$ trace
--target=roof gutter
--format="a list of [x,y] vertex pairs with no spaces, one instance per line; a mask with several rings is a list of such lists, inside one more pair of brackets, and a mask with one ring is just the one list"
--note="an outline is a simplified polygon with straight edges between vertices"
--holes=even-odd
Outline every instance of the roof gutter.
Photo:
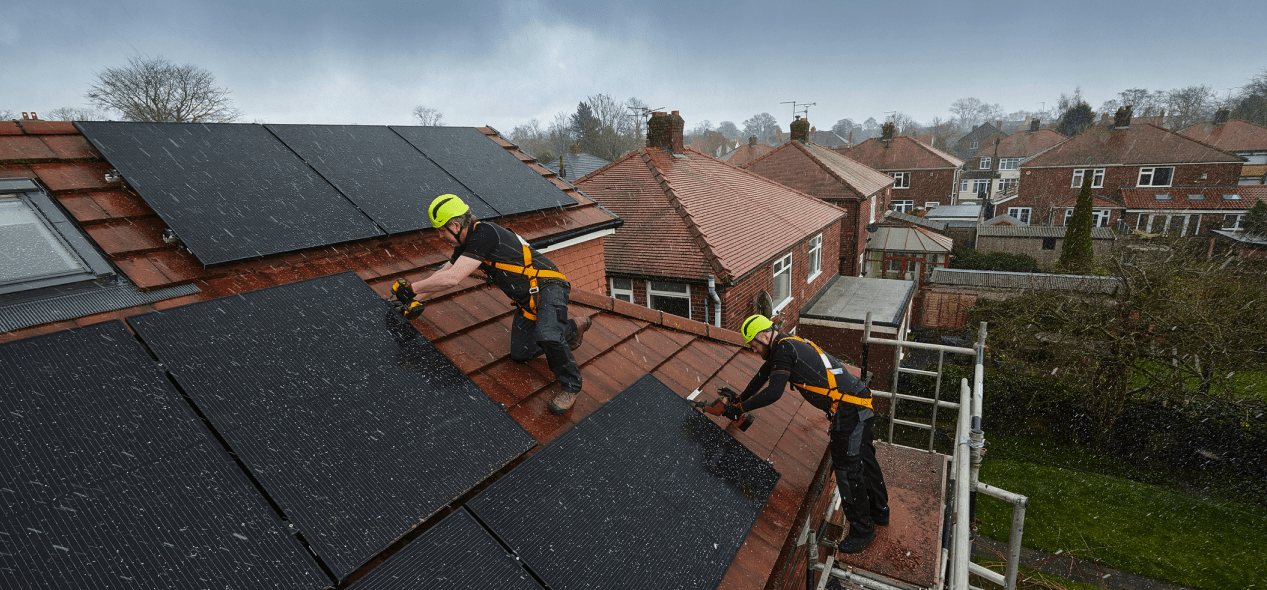
[[532,247],[544,253],[555,246],[562,247],[613,234],[615,230],[623,225],[623,219],[616,218],[599,224],[571,230],[548,236],[530,243]]

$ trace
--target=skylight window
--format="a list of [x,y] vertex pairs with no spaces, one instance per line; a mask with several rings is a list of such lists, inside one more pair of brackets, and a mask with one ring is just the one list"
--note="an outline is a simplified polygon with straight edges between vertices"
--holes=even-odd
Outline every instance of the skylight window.
[[1166,193],[1159,193],[1154,195],[1154,199],[1160,201],[1168,201],[1172,200],[1171,194]]
[[1202,201],[1207,200],[1203,194],[1188,194],[1187,196],[1188,200],[1193,201]]
[[1222,194],[1222,198],[1225,200],[1242,200],[1242,197],[1238,194]]
[[108,264],[95,250],[87,240],[33,181],[23,178],[13,179],[0,179],[0,300],[11,299],[10,295],[19,294],[23,296],[41,289],[96,279],[113,273]]

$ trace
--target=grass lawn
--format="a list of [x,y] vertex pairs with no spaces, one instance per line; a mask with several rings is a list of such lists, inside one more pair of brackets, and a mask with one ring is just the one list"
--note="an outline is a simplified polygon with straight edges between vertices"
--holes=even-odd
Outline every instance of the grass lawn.
[[[1110,476],[998,458],[988,458],[983,462],[980,477],[982,481],[1029,497],[1023,545],[1054,553],[1058,551],[1120,569],[1190,587],[1213,590],[1232,588],[1267,588],[1267,568],[1262,568],[1264,549],[1267,544],[1267,509],[1253,505],[1206,500],[1159,487]],[[1009,532],[1011,505],[979,495],[978,506],[982,534],[1005,541]]]

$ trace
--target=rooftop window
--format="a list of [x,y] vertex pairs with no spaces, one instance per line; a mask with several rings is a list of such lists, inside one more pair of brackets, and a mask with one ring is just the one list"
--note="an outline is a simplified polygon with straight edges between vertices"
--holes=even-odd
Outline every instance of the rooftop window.
[[1242,197],[1238,194],[1222,194],[1222,198],[1225,200],[1242,200]]
[[1154,195],[1154,199],[1160,201],[1168,201],[1172,200],[1171,194],[1166,193],[1159,193]]
[[1191,201],[1202,201],[1207,200],[1203,194],[1188,194],[1187,199]]
[[108,264],[95,250],[75,225],[67,219],[47,195],[30,179],[18,178],[14,179],[0,179],[0,299],[13,299],[5,296],[86,281],[113,274]]

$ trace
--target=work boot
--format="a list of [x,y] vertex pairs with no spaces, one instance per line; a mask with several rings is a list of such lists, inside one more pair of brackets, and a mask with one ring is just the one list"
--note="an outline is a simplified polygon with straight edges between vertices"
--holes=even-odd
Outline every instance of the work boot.
[[873,522],[876,526],[889,526],[889,518],[890,514],[887,508],[882,512],[872,512],[871,515]]
[[574,336],[569,341],[569,348],[574,351],[582,345],[584,333],[592,326],[592,319],[587,316],[575,319],[576,329]]
[[842,553],[851,554],[859,553],[871,543],[877,537],[873,529],[872,532],[866,536],[860,537],[855,537],[851,535],[842,540],[838,546],[838,550]]
[[549,404],[550,411],[554,414],[562,414],[567,411],[573,406],[580,391],[567,392],[569,391],[560,391]]

